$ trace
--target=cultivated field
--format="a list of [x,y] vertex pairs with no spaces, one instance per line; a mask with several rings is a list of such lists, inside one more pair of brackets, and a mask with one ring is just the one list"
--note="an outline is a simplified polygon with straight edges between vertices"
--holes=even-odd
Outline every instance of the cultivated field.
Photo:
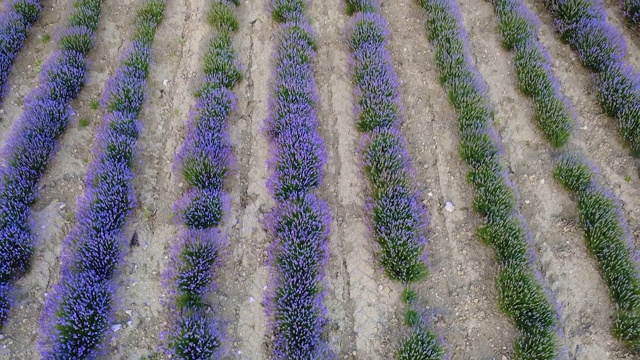
[[[512,188],[514,208],[497,215],[474,208],[474,194],[484,187],[468,181],[470,167],[485,160],[461,159],[460,111],[447,92],[459,84],[443,87],[443,69],[434,61],[443,42],[433,41],[433,21],[434,7],[451,3],[445,0],[382,0],[377,12],[387,23],[388,72],[395,70],[388,87],[397,93],[389,102],[399,105],[394,125],[358,126],[362,111],[358,101],[368,89],[353,76],[358,60],[350,29],[357,14],[349,14],[345,0],[312,0],[295,25],[315,35],[315,46],[297,43],[292,52],[305,49],[298,68],[307,70],[311,85],[300,86],[317,98],[309,101],[313,111],[300,119],[317,119],[317,125],[297,126],[293,140],[274,135],[278,102],[286,102],[276,88],[288,79],[275,64],[288,56],[282,28],[292,26],[290,18],[274,19],[269,4],[288,1],[241,0],[229,7],[238,19],[238,28],[228,33],[242,77],[212,91],[211,99],[235,99],[235,110],[220,120],[232,147],[232,161],[221,155],[217,159],[231,170],[219,176],[225,186],[211,190],[183,176],[186,140],[194,130],[186,120],[198,118],[194,105],[203,91],[203,60],[210,49],[210,40],[224,32],[208,21],[212,0],[164,0],[164,15],[152,38],[144,102],[137,115],[141,132],[126,144],[136,152],[129,163],[133,177],[129,179],[136,201],[116,239],[122,256],[112,277],[104,276],[113,306],[98,359],[168,359],[179,310],[189,309],[203,318],[223,324],[222,352],[215,355],[227,359],[309,358],[366,359],[394,359],[402,341],[420,328],[442,340],[433,341],[454,359],[525,359],[515,343],[528,326],[518,326],[516,316],[500,309],[501,291],[495,279],[516,263],[539,291],[542,305],[521,317],[549,310],[549,335],[554,347],[546,358],[592,360],[637,358],[640,347],[640,281],[634,263],[640,244],[640,160],[631,154],[640,134],[640,124],[623,140],[618,125],[627,116],[639,122],[640,112],[604,111],[593,72],[566,39],[561,39],[554,25],[554,15],[542,0],[458,0],[463,29],[468,35],[468,57],[486,83],[485,99],[494,112],[485,130],[493,144],[501,143],[499,179]],[[0,359],[38,359],[43,341],[47,351],[56,352],[59,335],[43,334],[43,324],[62,316],[47,308],[72,292],[67,284],[80,266],[67,237],[84,229],[76,218],[81,198],[95,195],[91,189],[105,140],[103,121],[118,110],[101,100],[134,39],[142,41],[135,12],[153,0],[102,1],[92,49],[85,54],[89,68],[83,90],[68,99],[74,114],[57,140],[57,148],[34,189],[36,199],[28,216],[34,243],[28,269],[6,280],[0,263],[0,306],[4,282],[13,284],[10,313],[0,329]],[[555,148],[537,122],[537,98],[525,94],[514,69],[514,52],[505,46],[496,12],[498,4],[523,2],[540,21],[537,38],[550,54],[550,67],[558,82],[555,94],[567,98],[567,121],[576,120],[565,143]],[[42,8],[8,74],[8,87],[0,108],[0,149],[7,147],[33,90],[41,83],[40,70],[45,69],[77,0],[41,0]],[[403,266],[426,254],[427,276],[398,275],[381,265],[381,238],[397,239],[372,224],[372,209],[385,208],[381,193],[406,185],[411,210],[428,223],[423,230],[428,242],[422,247],[419,220],[402,229],[421,256],[388,255]],[[213,229],[227,241],[212,240],[221,261],[215,264],[215,289],[181,303],[174,283],[178,239]],[[613,230],[604,234],[627,246],[625,233],[618,234],[615,226],[625,224],[629,242],[624,258],[614,266],[585,243],[585,231],[598,226],[581,220],[577,206],[593,188],[619,201],[621,217],[611,208]],[[310,309],[308,318],[319,322],[299,344],[313,347],[309,352],[288,351],[286,325],[272,320],[289,309],[278,297],[288,280],[305,290]],[[398,187],[380,185],[361,153],[381,130],[397,135],[408,160],[396,169],[407,178],[384,178]],[[312,208],[306,236],[311,249],[306,263],[298,267],[282,265],[287,240],[303,231],[278,232],[278,224],[304,206]],[[581,154],[597,172],[588,190],[570,191],[553,174],[564,153]],[[530,244],[519,260],[496,256],[497,240],[489,245],[476,234],[485,223],[499,227],[512,219],[529,235],[502,243],[505,249],[517,248],[519,239]],[[603,0],[607,21],[621,33],[628,47],[623,60],[640,70],[640,27],[631,26],[617,0]],[[199,227],[181,211],[195,189],[229,201],[221,221],[198,213],[209,222]],[[303,171],[274,180],[286,151],[297,147],[317,151]],[[617,298],[599,267],[618,268],[631,264],[628,288]],[[635,337],[611,330],[620,308],[635,316]],[[311,284],[299,285],[296,269],[312,269]],[[549,3],[597,3],[602,0],[557,0]],[[405,282],[415,293],[415,299],[406,304]],[[421,317],[406,324],[407,308]],[[491,204],[499,190],[490,190],[486,198]],[[0,163],[4,168],[10,163],[5,152]],[[301,186],[299,173],[312,179]],[[300,188],[281,190],[288,181]],[[0,236],[3,230],[6,215],[0,215]]]

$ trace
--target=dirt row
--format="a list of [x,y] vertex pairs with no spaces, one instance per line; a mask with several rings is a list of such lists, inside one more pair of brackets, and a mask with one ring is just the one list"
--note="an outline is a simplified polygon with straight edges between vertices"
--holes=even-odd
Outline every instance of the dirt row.
[[[446,339],[454,359],[512,359],[513,325],[498,311],[494,280],[497,270],[492,252],[473,235],[481,220],[471,209],[472,192],[465,180],[466,169],[457,154],[456,117],[439,82],[433,62],[433,48],[425,38],[424,15],[414,0],[383,1],[382,11],[391,29],[390,49],[401,84],[405,133],[416,172],[416,180],[430,217],[428,244],[430,276],[417,286],[421,304],[434,315],[434,324]],[[173,205],[185,187],[172,169],[174,156],[185,136],[185,122],[199,80],[201,61],[210,33],[205,16],[208,0],[168,0],[164,20],[157,32],[146,103],[140,117],[144,127],[139,143],[135,185],[139,204],[127,225],[125,236],[138,235],[140,246],[128,249],[118,277],[118,307],[113,335],[107,342],[104,358],[133,359],[162,356],[160,334],[168,326],[162,275],[169,255],[168,248],[178,229],[173,219]],[[473,47],[473,56],[488,85],[505,151],[504,160],[518,189],[536,253],[536,266],[560,306],[565,353],[571,359],[619,359],[632,358],[609,333],[613,308],[594,261],[588,255],[577,223],[575,202],[551,177],[554,154],[533,124],[532,102],[518,91],[512,68],[512,54],[502,48],[491,3],[475,0],[462,3],[462,16]],[[388,280],[378,265],[363,209],[368,191],[355,154],[362,135],[354,128],[352,94],[344,32],[349,20],[341,0],[313,1],[309,14],[318,35],[316,78],[321,100],[318,106],[321,136],[325,139],[329,155],[321,197],[327,201],[333,216],[330,240],[331,258],[326,274],[328,289],[325,300],[329,311],[327,338],[341,359],[388,359],[404,332],[399,285]],[[233,40],[246,78],[234,89],[239,101],[230,128],[238,165],[226,185],[232,199],[232,210],[224,224],[230,245],[217,280],[219,288],[209,301],[221,310],[227,325],[227,357],[237,359],[269,359],[269,342],[262,300],[269,279],[264,259],[269,241],[262,222],[274,204],[265,186],[267,178],[268,143],[261,129],[267,112],[275,27],[262,1],[242,1],[237,10],[241,26]],[[41,183],[41,191],[33,215],[38,242],[32,270],[16,283],[17,298],[9,321],[0,334],[0,358],[37,359],[38,318],[47,293],[58,279],[60,245],[71,227],[102,113],[90,104],[99,98],[130,33],[133,12],[144,0],[105,1],[86,87],[72,104],[77,117],[59,141],[59,149]],[[539,39],[549,48],[564,93],[574,105],[579,122],[570,146],[584,151],[601,170],[601,181],[619,197],[632,234],[637,240],[640,215],[640,183],[635,162],[619,144],[613,120],[603,115],[596,101],[591,74],[579,64],[572,50],[553,33],[552,20],[539,1],[525,1],[543,22]],[[0,146],[19,113],[24,97],[37,82],[38,65],[54,49],[56,24],[64,20],[72,0],[44,0],[43,17],[35,24],[10,76],[10,92],[0,110]],[[633,29],[625,29],[632,64],[640,66],[640,39]],[[607,0],[609,15],[616,26],[623,24],[617,1]],[[454,204],[454,212],[445,211],[445,202]],[[89,119],[89,126],[80,126],[78,119]]]

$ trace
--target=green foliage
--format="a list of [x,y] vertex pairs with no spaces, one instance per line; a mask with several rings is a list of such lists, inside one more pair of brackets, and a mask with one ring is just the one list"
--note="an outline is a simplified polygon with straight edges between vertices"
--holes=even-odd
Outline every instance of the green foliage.
[[521,336],[516,339],[516,343],[514,347],[515,358],[521,360],[528,360],[555,359],[557,354],[556,347],[557,349],[558,343],[557,338],[553,332],[549,330],[545,330],[524,336]]
[[414,303],[417,299],[417,293],[412,289],[408,287],[406,287],[401,294],[401,301],[405,304],[410,304]]
[[[535,34],[536,30],[528,20],[514,11],[507,11],[501,14],[500,12],[499,31],[502,36],[504,46],[508,49],[512,49],[517,46],[525,43]],[[498,4],[500,1],[496,1]]]
[[99,100],[95,99],[91,101],[89,105],[92,110],[95,110],[99,108],[100,104]]
[[555,97],[536,98],[534,103],[535,109],[535,121],[539,128],[547,139],[554,147],[559,148],[565,145],[570,138],[573,126],[573,118],[567,104],[561,98]]
[[230,32],[234,32],[238,30],[239,26],[239,22],[237,18],[233,9],[228,5],[223,2],[217,2],[213,1],[208,16],[209,23],[215,28],[219,31]]
[[441,360],[446,353],[445,348],[440,344],[436,335],[428,329],[428,327],[420,323],[418,323],[414,328],[413,334],[405,338],[402,342],[396,354],[396,359],[401,360]]
[[211,41],[207,52],[204,58],[204,73],[208,76],[217,76],[223,87],[231,88],[234,84],[242,79],[242,74],[236,63],[235,53],[231,43],[231,39],[228,33],[223,32],[215,36]]
[[163,19],[165,5],[163,0],[150,0],[140,9],[139,9],[136,15],[134,39],[146,44],[150,44],[153,40],[157,27]]
[[526,266],[529,258],[529,247],[525,230],[521,219],[515,217],[511,217],[503,221],[489,224],[480,227],[477,231],[478,237],[485,243],[494,247],[496,252],[496,259],[501,266]]
[[88,126],[90,123],[89,119],[87,118],[81,118],[79,121],[79,126],[84,127]]
[[85,32],[69,32],[61,36],[59,44],[60,48],[65,50],[69,50],[76,51],[83,54],[87,54],[91,49],[93,45],[93,37],[91,33]]
[[486,217],[489,223],[493,223],[500,222],[509,218],[516,208],[516,195],[514,190],[507,182],[499,163],[488,163],[475,169],[471,169],[468,174],[468,179],[475,189],[475,193],[473,201],[473,208],[480,214]]
[[358,12],[362,12],[364,13],[371,12],[375,12],[378,10],[376,4],[376,0],[346,0],[346,13],[350,16]]
[[591,185],[593,181],[594,173],[590,166],[586,162],[575,155],[571,154],[568,154],[560,158],[553,172],[554,178],[570,191],[578,193],[587,190]]
[[413,327],[414,326],[420,321],[420,317],[417,311],[413,309],[410,308],[405,311],[404,316],[404,320],[407,326]]
[[83,26],[93,31],[97,28],[101,8],[101,4],[102,0],[78,0],[80,1],[75,1],[74,6],[75,7],[70,16],[69,21],[69,26]]
[[519,87],[524,94],[533,97],[537,99],[546,97],[553,96],[555,92],[552,77],[550,70],[546,65],[546,59],[540,47],[532,45],[516,48],[514,52],[514,65]]
[[352,52],[359,49],[365,44],[372,46],[383,46],[386,42],[387,30],[377,19],[364,16],[354,23],[351,31],[347,38]]
[[625,343],[629,349],[637,353],[640,352],[640,314],[637,309],[633,311],[629,311],[619,310],[616,315],[613,326],[613,335]]
[[32,24],[36,21],[40,14],[40,7],[32,2],[21,0],[19,0],[12,3],[12,5],[16,12],[26,20],[25,23],[29,23]]

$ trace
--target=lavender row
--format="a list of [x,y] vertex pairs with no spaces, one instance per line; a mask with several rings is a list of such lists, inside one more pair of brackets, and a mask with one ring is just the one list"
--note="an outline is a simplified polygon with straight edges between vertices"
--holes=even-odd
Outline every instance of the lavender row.
[[94,154],[95,159],[89,168],[85,183],[86,189],[79,202],[75,225],[63,244],[63,250],[60,282],[54,286],[52,294],[48,297],[40,321],[42,331],[39,341],[39,349],[44,359],[82,359],[95,357],[101,346],[101,341],[112,320],[115,288],[112,279],[117,270],[121,256],[122,229],[135,201],[135,196],[132,186],[135,149],[141,126],[137,118],[145,98],[146,79],[151,59],[151,44],[157,27],[163,17],[164,5],[163,0],[149,0],[137,13],[135,19],[135,34],[131,43],[121,58],[120,65],[108,82],[101,104],[106,112],[102,128],[98,134]]
[[500,308],[514,321],[518,334],[514,348],[517,359],[553,359],[558,355],[559,342],[556,334],[558,318],[556,310],[532,267],[533,250],[529,242],[524,220],[518,213],[519,203],[515,186],[501,163],[501,142],[492,125],[492,116],[485,83],[470,58],[470,47],[462,23],[457,3],[453,0],[420,0],[427,14],[427,33],[435,48],[435,61],[440,74],[440,81],[448,93],[450,101],[458,113],[458,124],[460,136],[459,154],[469,167],[467,178],[475,190],[473,207],[487,222],[476,231],[479,237],[494,248],[500,268],[496,281]]
[[536,16],[523,4],[522,0],[497,0],[493,2],[499,21],[499,30],[502,36],[504,46],[514,52],[514,65],[520,90],[534,100],[535,120],[539,128],[554,147],[561,147],[566,144],[571,134],[575,121],[571,106],[561,92],[559,83],[551,69],[551,59],[547,49],[537,40],[537,33],[540,23]]
[[640,156],[640,76],[631,65],[627,64],[623,59],[626,53],[626,43],[621,33],[607,21],[606,11],[599,0],[545,0],[546,4],[554,18],[554,24],[562,39],[566,41],[574,48],[583,64],[588,67],[596,73],[597,97],[603,110],[617,121],[619,135],[629,147],[633,156]]
[[17,120],[5,146],[2,150],[2,162],[0,170],[0,326],[4,323],[8,315],[11,302],[11,281],[24,272],[28,267],[33,248],[33,240],[29,225],[30,208],[36,197],[36,186],[55,150],[57,137],[65,131],[72,112],[68,102],[77,96],[86,81],[88,67],[85,57],[91,48],[100,12],[101,0],[76,0],[66,27],[62,30],[57,50],[52,54],[43,67],[39,79],[39,85],[30,92],[25,100],[24,111]]
[[[619,310],[614,325],[614,333],[632,348],[640,350],[640,282],[628,243],[625,221],[620,212],[617,200],[594,181],[596,171],[583,160],[581,155],[567,153],[562,155],[553,174],[564,186],[577,195],[581,223],[585,231],[585,240],[589,249],[598,262],[605,280],[609,286],[611,295]],[[538,19],[524,5],[521,0],[500,0],[494,2],[500,22],[500,29],[506,46],[514,50],[516,59],[515,64],[518,81],[524,92],[532,96],[536,105],[541,102],[564,104],[564,107],[553,112],[562,120],[548,123],[538,121],[539,126],[555,146],[561,145],[554,141],[557,127],[547,125],[573,123],[573,117],[568,104],[560,93],[557,79],[551,71],[550,60],[545,48],[537,40]],[[570,127],[559,126],[561,130],[567,129],[566,138],[570,136]],[[540,118],[540,105],[536,107],[536,117]],[[538,56],[532,57],[527,55],[535,52]]]
[[[365,133],[360,153],[371,191],[368,208],[373,236],[380,248],[379,259],[389,277],[406,285],[426,277],[425,255],[427,215],[419,195],[414,186],[414,173],[408,153],[405,139],[399,130],[401,121],[400,111],[401,107],[398,82],[387,46],[389,32],[385,19],[378,13],[379,5],[377,0],[359,1],[348,0],[347,11],[353,16],[347,31],[347,39],[351,55],[351,69],[354,86],[355,108],[358,129]],[[415,311],[411,305],[413,300],[408,302],[407,323],[413,330],[413,334],[403,341],[397,355],[400,359],[441,359],[444,355],[444,350],[436,337],[424,321],[413,321]]]
[[177,157],[176,162],[190,190],[176,203],[176,210],[183,228],[173,247],[172,258],[167,276],[172,294],[171,314],[175,314],[166,334],[172,355],[180,359],[199,359],[220,358],[223,333],[223,323],[214,313],[207,313],[205,297],[216,289],[213,279],[221,261],[221,252],[226,245],[226,240],[219,226],[228,207],[227,196],[223,188],[224,181],[232,163],[232,146],[227,131],[227,119],[234,107],[235,98],[230,89],[241,77],[231,42],[230,32],[236,31],[239,26],[233,8],[234,3],[227,1],[212,1],[209,15],[210,24],[219,31],[210,42],[204,65],[204,80],[189,118],[187,136]]
[[270,330],[273,340],[273,356],[277,359],[313,359],[330,357],[328,346],[320,337],[326,320],[326,310],[323,303],[324,281],[324,269],[328,261],[328,237],[330,213],[325,203],[313,193],[321,183],[326,156],[324,143],[318,133],[318,121],[314,107],[317,100],[317,94],[312,65],[315,58],[314,34],[305,16],[307,0],[273,0],[270,5],[272,17],[279,23],[276,41],[276,48],[269,116],[266,122],[267,134],[271,142],[272,158],[268,164],[271,174],[268,185],[276,201],[276,206],[265,222],[274,241],[269,248],[268,262],[271,282],[265,301]]
[[18,53],[24,44],[30,29],[40,16],[41,10],[41,5],[39,0],[11,0],[7,5],[7,7],[0,16],[0,102],[5,97],[8,86],[8,79],[9,73]]
[[622,215],[618,200],[595,181],[597,170],[588,164],[580,155],[572,154],[566,154],[561,157],[554,171],[554,177],[577,197],[580,224],[585,234],[585,241],[589,250],[597,261],[604,279],[609,288],[609,292],[617,310],[613,326],[613,334],[625,343],[632,351],[640,351],[640,279],[633,253],[630,236],[626,226],[626,221]]

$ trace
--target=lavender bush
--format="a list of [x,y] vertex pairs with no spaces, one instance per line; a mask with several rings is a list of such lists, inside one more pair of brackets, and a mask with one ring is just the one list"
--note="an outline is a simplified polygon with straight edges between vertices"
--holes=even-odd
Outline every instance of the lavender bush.
[[271,173],[268,185],[276,200],[276,206],[266,221],[274,242],[269,249],[269,264],[272,285],[265,301],[270,330],[273,335],[273,356],[277,359],[305,359],[326,358],[331,356],[330,350],[321,338],[326,312],[323,304],[324,272],[329,252],[327,244],[330,215],[325,203],[312,192],[321,184],[326,157],[324,143],[318,133],[318,123],[314,107],[317,97],[312,65],[315,57],[314,35],[304,13],[308,4],[306,0],[273,0],[270,5],[273,18],[280,23],[277,36],[269,117],[266,121],[266,131],[271,141],[272,160],[268,163]]
[[[484,82],[472,62],[466,33],[463,28],[457,3],[451,0],[419,0],[427,14],[427,33],[435,48],[436,65],[440,73],[440,79],[449,96],[451,102],[459,116],[458,124],[460,132],[460,155],[469,167],[468,179],[475,189],[474,209],[486,218],[486,224],[478,229],[479,237],[495,249],[500,268],[496,281],[501,309],[513,320],[519,333],[514,348],[516,359],[553,359],[559,354],[556,330],[558,318],[555,309],[531,267],[532,248],[528,241],[525,225],[517,211],[518,207],[517,191],[500,162],[501,151],[499,138],[492,126],[492,115]],[[508,34],[504,43],[513,46],[523,42],[522,35],[532,31],[531,24],[520,19],[510,18],[511,24],[501,26],[501,32]]]
[[0,101],[5,97],[8,86],[8,76],[14,61],[23,45],[30,29],[40,16],[41,8],[40,0],[10,0],[5,10],[0,15]]
[[[17,120],[5,146],[2,150],[2,161],[0,171],[0,289],[0,326],[4,323],[8,314],[10,305],[10,282],[26,270],[33,250],[33,241],[29,226],[30,205],[35,201],[36,186],[55,150],[57,137],[65,131],[71,112],[69,101],[79,93],[86,79],[87,67],[85,56],[90,49],[86,47],[78,48],[68,44],[76,32],[81,31],[91,39],[95,30],[100,10],[100,0],[77,0],[70,16],[69,23],[60,36],[57,49],[46,62],[40,74],[39,85],[26,97],[23,113]],[[16,1],[11,4],[25,18],[36,18],[37,7],[34,2],[24,1]],[[72,19],[81,19],[85,24],[79,27]]]
[[606,11],[600,0],[544,0],[547,6],[553,15],[555,27],[560,36],[574,48],[584,65],[592,69],[596,73],[597,97],[603,109],[617,120],[619,135],[629,147],[633,156],[640,156],[640,117],[634,115],[640,111],[640,93],[638,85],[640,81],[640,75],[622,59],[626,53],[626,43],[621,33],[607,21]]
[[577,196],[580,223],[585,233],[585,239],[588,249],[597,261],[604,279],[608,286],[610,295],[617,308],[613,331],[616,336],[627,344],[629,348],[635,351],[640,351],[640,278],[626,226],[626,222],[621,213],[619,202],[608,192],[603,189],[595,180],[596,172],[586,161],[576,154],[565,154],[558,162],[554,172],[554,177]]
[[637,25],[640,21],[640,1],[636,0],[620,0],[620,2],[625,18],[633,24]]
[[179,170],[190,188],[175,205],[181,224],[185,226],[172,251],[172,259],[167,277],[173,293],[172,313],[176,314],[166,334],[170,353],[178,359],[206,359],[220,357],[224,326],[221,319],[216,318],[215,312],[207,314],[205,306],[205,296],[216,289],[213,281],[215,270],[221,264],[221,251],[226,247],[226,240],[218,228],[224,216],[228,211],[228,199],[223,187],[226,176],[233,162],[232,145],[227,132],[227,120],[235,105],[235,97],[230,90],[241,78],[231,41],[231,32],[237,30],[238,24],[233,8],[235,3],[228,1],[213,1],[209,14],[210,25],[218,31],[211,41],[204,59],[204,79],[188,122],[187,136],[176,159]]
[[122,229],[135,201],[132,185],[133,174],[132,163],[140,127],[137,117],[143,102],[149,63],[151,56],[151,36],[163,17],[164,5],[163,0],[149,0],[136,14],[136,31],[145,26],[144,36],[137,31],[129,48],[124,54],[119,67],[107,84],[103,101],[103,106],[107,112],[102,129],[98,135],[94,161],[90,166],[85,184],[87,189],[79,202],[76,224],[63,244],[63,260],[60,283],[54,286],[53,294],[47,300],[41,319],[42,336],[38,345],[44,359],[75,358],[94,358],[100,346],[100,342],[112,320],[114,286],[112,280],[121,257]]
[[[373,236],[380,249],[379,260],[389,277],[406,285],[424,278],[427,274],[425,255],[427,215],[419,195],[414,186],[414,174],[404,137],[399,130],[401,121],[400,113],[401,107],[398,82],[387,46],[389,31],[384,18],[376,13],[380,7],[377,0],[352,0],[346,2],[347,12],[353,16],[347,31],[347,42],[351,51],[352,77],[354,84],[355,109],[358,128],[365,133],[360,153],[365,172],[369,180],[371,192],[368,208]],[[402,343],[396,355],[401,359],[441,359],[444,355],[444,349],[425,321],[407,321],[412,332]],[[409,306],[405,316],[411,318],[414,312]]]

